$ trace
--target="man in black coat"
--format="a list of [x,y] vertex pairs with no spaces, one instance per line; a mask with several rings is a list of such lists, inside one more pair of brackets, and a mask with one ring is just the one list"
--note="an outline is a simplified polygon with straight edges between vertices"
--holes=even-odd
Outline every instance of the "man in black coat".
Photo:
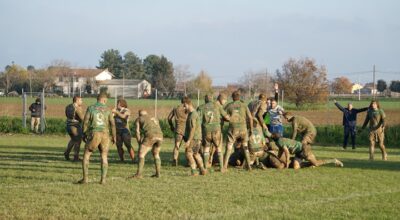
[[363,112],[368,110],[368,108],[354,109],[352,103],[348,103],[348,104],[347,108],[342,107],[335,99],[334,102],[336,106],[339,110],[343,112],[343,116],[344,136],[343,149],[347,149],[348,138],[350,134],[351,138],[352,144],[352,149],[356,149],[355,148],[356,128],[357,116],[358,113]]

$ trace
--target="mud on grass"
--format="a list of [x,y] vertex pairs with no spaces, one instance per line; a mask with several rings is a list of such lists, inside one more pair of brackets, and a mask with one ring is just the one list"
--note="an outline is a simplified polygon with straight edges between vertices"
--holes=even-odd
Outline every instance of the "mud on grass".
[[[50,218],[75,219],[240,219],[248,218],[257,219],[396,219],[400,213],[398,206],[400,195],[398,184],[400,177],[400,149],[389,149],[389,161],[369,161],[367,148],[360,148],[355,151],[349,150],[345,151],[334,147],[314,147],[316,157],[323,158],[337,157],[344,161],[345,168],[337,168],[329,166],[294,171],[290,170],[255,170],[250,173],[232,168],[227,174],[215,172],[207,176],[189,177],[189,168],[181,166],[175,168],[169,165],[172,148],[172,140],[166,140],[161,155],[163,163],[161,179],[149,178],[154,171],[151,155],[147,156],[144,174],[145,178],[141,180],[132,180],[125,178],[136,172],[136,165],[118,162],[115,146],[110,151],[108,183],[104,185],[98,184],[100,172],[99,155],[98,151],[93,154],[90,166],[90,183],[86,185],[77,185],[73,183],[81,178],[81,164],[64,161],[63,153],[68,138],[63,136],[3,135],[0,138],[0,215],[1,219],[19,218],[26,219]],[[181,165],[185,161],[181,149]]]

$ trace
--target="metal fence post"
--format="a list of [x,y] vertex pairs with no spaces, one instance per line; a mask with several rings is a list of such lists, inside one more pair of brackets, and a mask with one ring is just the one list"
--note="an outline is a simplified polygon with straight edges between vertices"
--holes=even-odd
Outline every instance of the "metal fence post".
[[198,88],[197,101],[197,108],[199,106],[200,98],[200,91]]
[[158,91],[159,90],[155,89],[155,113],[154,114],[156,119],[157,117],[157,106],[158,102],[157,104],[158,100]]
[[45,130],[45,123],[46,125],[45,116],[45,93],[43,88],[43,91],[41,95],[41,112],[40,125],[41,133],[43,134]]
[[26,128],[26,119],[27,111],[26,113],[27,105],[26,94],[22,89],[22,99],[23,105],[22,118],[22,122],[23,128]]

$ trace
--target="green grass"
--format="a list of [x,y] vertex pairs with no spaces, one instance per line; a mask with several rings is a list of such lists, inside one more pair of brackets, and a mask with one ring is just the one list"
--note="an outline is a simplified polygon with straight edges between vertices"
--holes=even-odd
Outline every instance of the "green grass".
[[[299,170],[255,170],[251,173],[231,168],[228,174],[214,173],[207,176],[189,177],[189,168],[181,167],[171,167],[168,163],[171,157],[172,141],[168,139],[162,147],[162,176],[159,180],[148,177],[153,173],[152,156],[148,155],[145,168],[145,178],[141,180],[131,180],[125,179],[136,171],[136,167],[130,163],[118,163],[115,145],[111,149],[108,181],[106,185],[99,185],[99,152],[95,152],[90,163],[90,183],[86,185],[72,184],[81,178],[81,164],[64,161],[62,154],[68,139],[64,136],[6,135],[0,135],[0,219],[21,218],[37,219],[41,218],[58,219],[228,219],[398,219],[400,212],[398,205],[400,198],[400,190],[398,186],[400,178],[400,149],[389,149],[389,161],[380,161],[379,150],[376,156],[377,161],[368,161],[368,148],[360,148],[355,151],[343,151],[336,147],[314,147],[315,154],[320,158],[336,157],[343,160],[345,168],[337,168],[329,166]],[[183,161],[183,150],[181,156]]]

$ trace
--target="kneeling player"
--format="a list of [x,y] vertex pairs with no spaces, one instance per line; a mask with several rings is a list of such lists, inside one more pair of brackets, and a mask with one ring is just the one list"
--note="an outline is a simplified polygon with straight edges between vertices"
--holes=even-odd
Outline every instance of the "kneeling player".
[[155,118],[150,117],[145,110],[139,110],[139,117],[135,120],[136,130],[136,137],[139,147],[140,145],[139,156],[139,160],[137,173],[132,177],[137,178],[143,178],[142,173],[145,162],[145,156],[151,148],[153,154],[155,166],[156,173],[151,177],[160,177],[161,161],[159,153],[160,149],[163,139],[163,135],[161,129],[159,125],[159,121]]
[[296,169],[300,168],[300,164],[303,159],[311,163],[312,166],[320,166],[325,164],[334,163],[336,166],[343,167],[343,163],[336,159],[321,160],[317,160],[315,156],[311,150],[311,145],[303,145],[301,142],[286,138],[280,137],[280,133],[272,133],[272,139],[276,144],[278,146],[279,150],[278,158],[280,158],[283,153],[285,160],[285,168],[289,168],[290,162],[290,156],[291,154],[295,156],[294,160],[293,168]]

